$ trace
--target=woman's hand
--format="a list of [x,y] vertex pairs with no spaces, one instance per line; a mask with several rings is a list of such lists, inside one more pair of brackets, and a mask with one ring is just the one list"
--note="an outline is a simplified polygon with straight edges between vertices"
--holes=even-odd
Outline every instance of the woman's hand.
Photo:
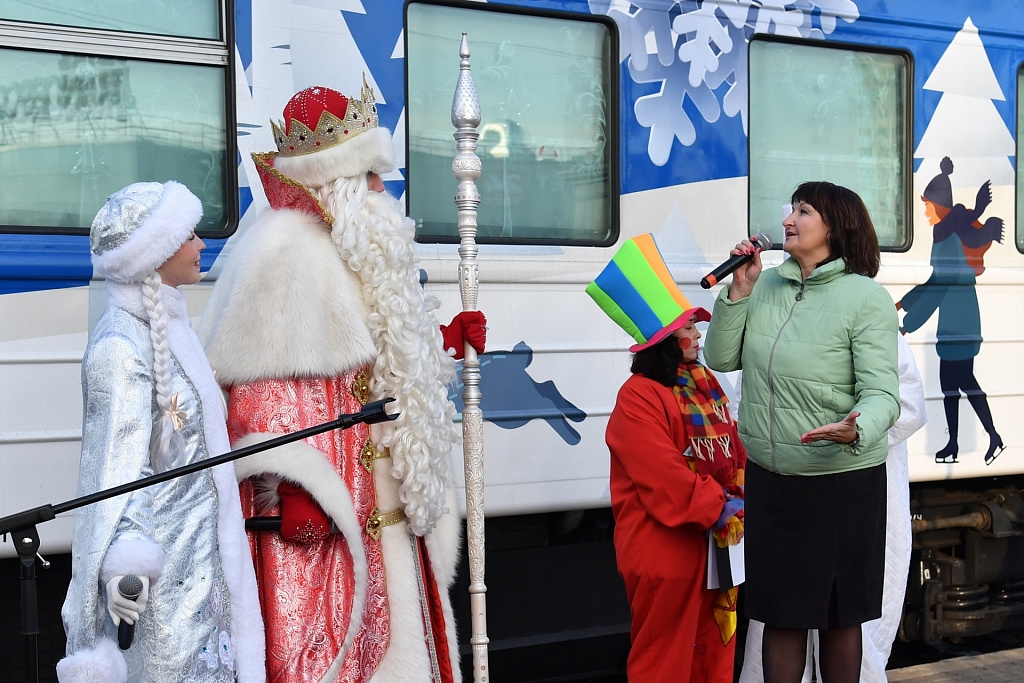
[[801,436],[801,443],[808,443],[823,440],[847,444],[854,442],[857,438],[856,420],[860,413],[852,410],[847,417],[840,422],[828,424],[810,431]]
[[736,301],[749,296],[762,270],[760,251],[756,249],[750,240],[742,240],[730,253],[731,257],[746,254],[753,254],[752,260],[736,269],[733,273],[729,293],[729,301]]
[[723,489],[726,501],[718,521],[714,525],[714,535],[718,546],[722,548],[732,545],[736,545],[742,540],[744,532],[744,498],[740,495],[734,495]]

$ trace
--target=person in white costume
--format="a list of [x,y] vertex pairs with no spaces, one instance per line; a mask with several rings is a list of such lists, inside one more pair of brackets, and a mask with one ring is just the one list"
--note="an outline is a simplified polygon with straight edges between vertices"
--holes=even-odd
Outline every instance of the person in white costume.
[[[246,538],[233,465],[227,463],[77,509],[72,548],[72,578],[62,614],[67,635],[67,656],[56,665],[60,683],[265,683],[264,635],[254,570]],[[205,244],[193,231],[203,215],[201,202],[184,185],[172,181],[135,183],[109,196],[93,221],[89,240],[95,273],[107,279],[108,305],[93,332],[82,362],[84,420],[78,496],[83,496],[228,452],[229,446],[222,396],[198,339],[191,328],[184,296],[177,288],[200,280],[199,256]],[[122,596],[119,587],[126,574],[139,577],[142,593],[134,600]],[[115,642],[121,621],[134,625],[134,639],[123,652]]]
[[[860,677],[861,683],[886,683],[885,669],[901,618],[912,546],[912,538],[909,502],[909,480],[907,439],[924,426],[927,420],[922,380],[909,345],[903,335],[899,335],[898,350],[898,363],[901,415],[888,434],[888,456],[886,461],[887,501],[885,559],[882,617],[862,624],[862,655]],[[764,679],[761,656],[763,624],[750,620],[739,683],[762,683]],[[817,663],[817,633],[812,631],[808,638],[808,657],[802,680],[806,683],[812,681],[812,662]],[[818,670],[817,681],[823,680]]]

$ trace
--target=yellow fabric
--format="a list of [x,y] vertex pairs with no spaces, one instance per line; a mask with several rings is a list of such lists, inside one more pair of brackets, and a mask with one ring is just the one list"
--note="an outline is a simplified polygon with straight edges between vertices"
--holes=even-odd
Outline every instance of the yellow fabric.
[[734,587],[726,591],[720,592],[713,605],[713,614],[721,635],[723,643],[727,645],[734,636],[737,629],[737,615],[736,606],[738,594],[738,587]]
[[744,530],[744,525],[742,520],[734,515],[727,520],[725,525],[722,529],[713,531],[717,547],[724,548],[737,545],[742,538]]

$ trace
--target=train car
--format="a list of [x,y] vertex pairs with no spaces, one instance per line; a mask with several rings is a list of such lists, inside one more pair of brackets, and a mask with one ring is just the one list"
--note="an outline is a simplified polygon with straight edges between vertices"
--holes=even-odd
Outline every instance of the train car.
[[[459,311],[451,107],[464,31],[480,102],[479,302],[489,319],[488,351],[482,358],[488,606],[491,669],[503,680],[557,680],[621,672],[628,648],[629,614],[614,563],[604,427],[617,390],[628,375],[630,339],[583,292],[625,239],[652,232],[676,280],[694,303],[710,309],[718,289],[702,290],[697,283],[742,237],[763,232],[781,242],[781,221],[792,190],[803,180],[826,179],[857,190],[871,211],[884,250],[878,280],[890,291],[925,384],[929,424],[909,439],[914,545],[901,638],[933,643],[1024,625],[1024,425],[1019,420],[1024,352],[1024,223],[1016,222],[1024,191],[1016,172],[1024,48],[1024,3],[959,0],[371,0],[104,0],[88,3],[0,1],[0,516],[75,497],[82,416],[80,365],[90,330],[105,305],[105,289],[89,263],[88,226],[107,194],[133,181],[178,179],[203,199],[204,281],[188,290],[190,313],[198,317],[233,244],[267,205],[250,154],[274,150],[270,124],[297,90],[318,84],[356,95],[365,81],[375,91],[382,124],[391,129],[400,169],[383,179],[415,220],[423,285],[441,298],[440,319]],[[68,579],[72,517],[69,513],[38,527],[55,594],[43,598],[44,673],[63,651],[58,608]],[[11,543],[0,545],[2,641],[17,640],[17,568]],[[465,661],[470,658],[465,575],[454,589]],[[954,245],[957,271],[938,273],[932,259]],[[738,377],[726,374],[722,385],[733,394]],[[775,249],[764,256],[770,266],[784,257]],[[954,227],[968,238],[947,241]]]

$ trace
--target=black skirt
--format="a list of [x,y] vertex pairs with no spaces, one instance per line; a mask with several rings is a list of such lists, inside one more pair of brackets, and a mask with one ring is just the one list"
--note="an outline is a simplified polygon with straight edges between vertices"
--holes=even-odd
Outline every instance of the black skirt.
[[[745,505],[746,616],[774,627],[800,629],[847,628],[881,617],[886,523],[886,470],[884,464],[860,470],[820,476],[786,476],[773,473],[749,461],[746,472]],[[834,590],[838,621],[829,623],[829,608]]]

